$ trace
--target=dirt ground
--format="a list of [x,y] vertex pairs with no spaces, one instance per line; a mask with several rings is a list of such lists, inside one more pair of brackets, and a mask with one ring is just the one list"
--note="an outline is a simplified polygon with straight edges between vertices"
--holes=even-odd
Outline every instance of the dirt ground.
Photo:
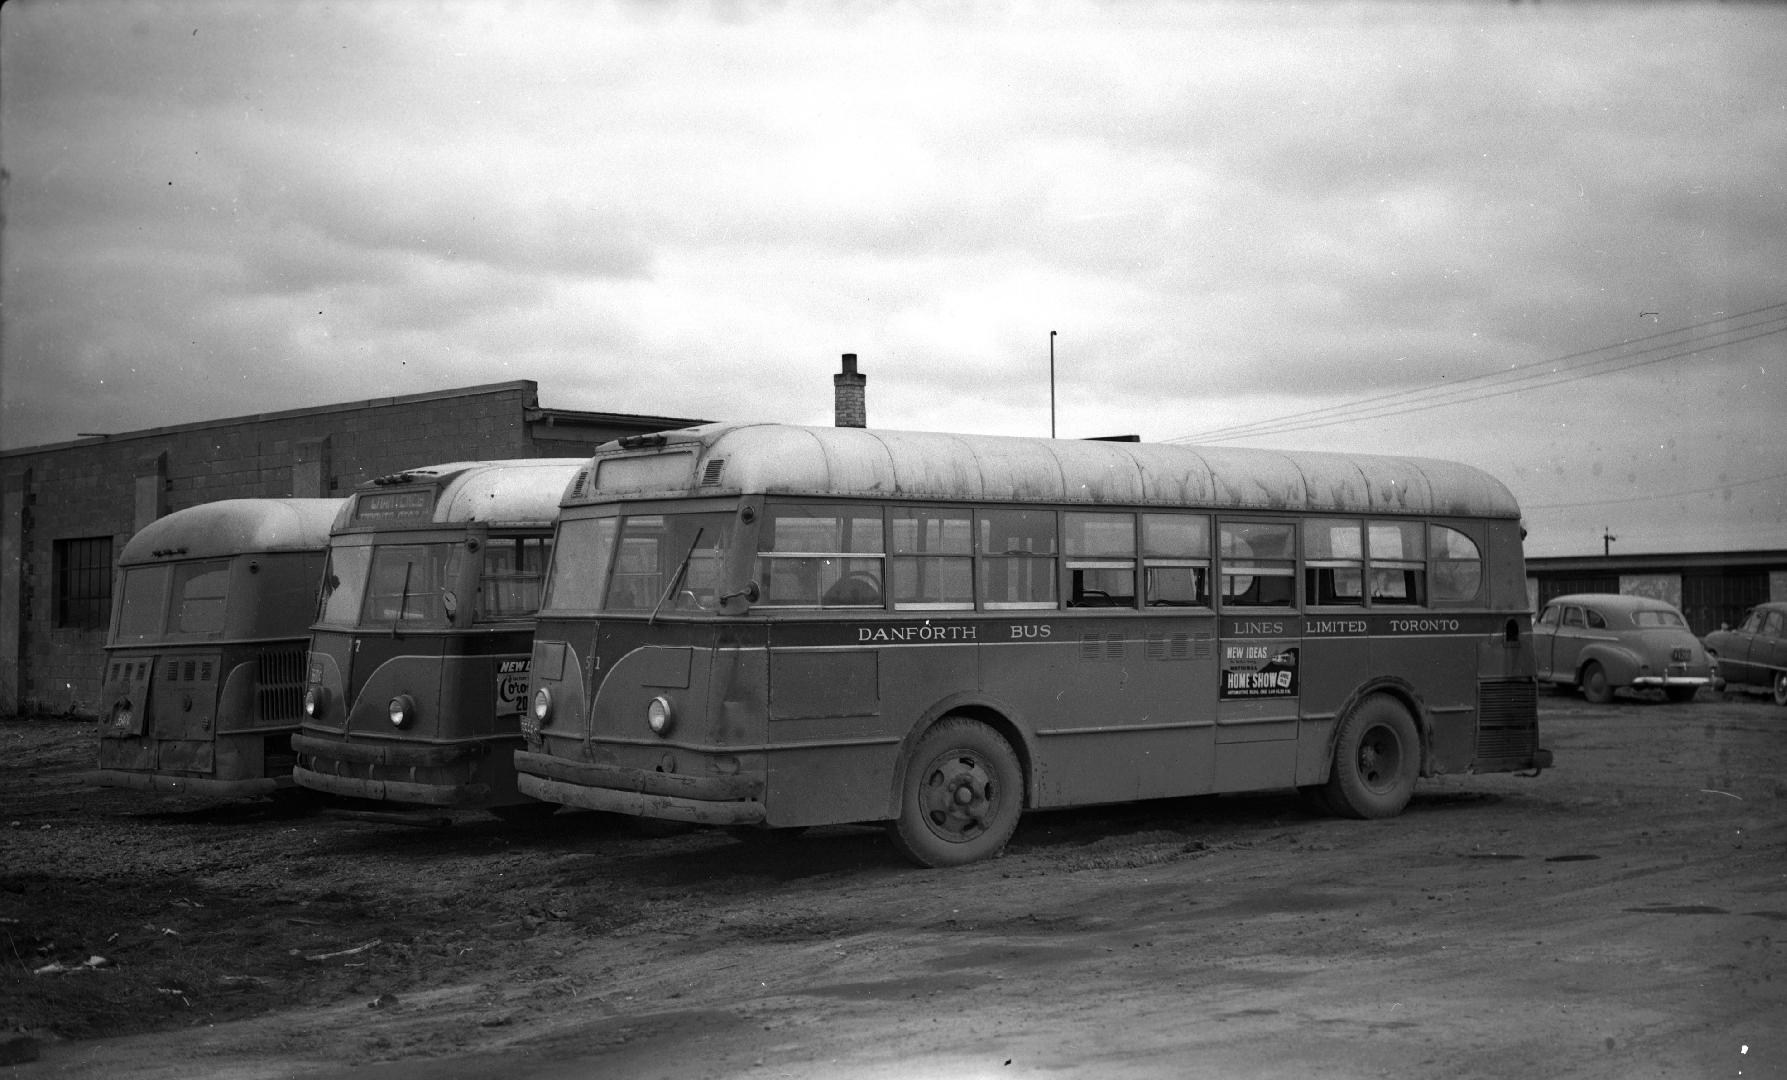
[[0,1070],[0,1078],[547,1077],[1406,1077],[1787,1077],[1787,709],[1705,695],[1688,706],[1627,699],[1600,708],[1565,695],[1542,697],[1542,733],[1558,764],[1538,778],[1458,776],[1423,782],[1403,817],[1366,823],[1314,817],[1291,795],[1186,800],[1027,816],[1003,858],[956,870],[913,870],[875,828],[821,829],[789,841],[750,845],[708,830],[653,836],[603,815],[567,812],[530,827],[465,813],[444,829],[342,819],[277,802],[209,803],[82,786],[97,735],[91,723],[36,721],[0,723],[0,1041],[35,1060]]

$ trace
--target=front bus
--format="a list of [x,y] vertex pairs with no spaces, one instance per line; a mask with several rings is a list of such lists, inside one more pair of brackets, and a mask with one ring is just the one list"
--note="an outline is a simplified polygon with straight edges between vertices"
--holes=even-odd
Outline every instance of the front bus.
[[94,784],[162,793],[232,798],[265,795],[292,787],[290,739],[298,727],[304,675],[304,654],[332,524],[342,499],[227,499],[176,511],[142,528],[123,547],[108,640],[97,770],[87,776]]
[[529,459],[447,464],[409,470],[362,484],[341,508],[330,543],[328,566],[312,632],[301,731],[292,737],[298,785],[333,795],[396,804],[405,809],[484,808],[503,818],[554,811],[516,792],[511,752],[518,744],[533,626],[558,503],[584,459]]
[[897,849],[922,866],[956,865],[998,853],[1024,809],[1295,787],[1338,815],[1379,818],[1401,812],[1420,775],[1540,769],[1551,761],[1540,746],[1518,506],[1502,484],[1467,466],[1425,459],[763,425],[713,425],[605,444],[566,494],[532,656],[525,748],[515,755],[520,790],[543,800],[658,819],[764,829],[885,821]]

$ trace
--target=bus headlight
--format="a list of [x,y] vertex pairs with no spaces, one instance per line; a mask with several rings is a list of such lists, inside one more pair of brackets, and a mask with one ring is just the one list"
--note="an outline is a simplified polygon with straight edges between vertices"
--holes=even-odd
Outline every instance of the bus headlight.
[[674,724],[675,713],[671,702],[662,695],[652,699],[647,710],[647,722],[652,731],[659,736],[666,736]]
[[306,716],[313,719],[318,719],[326,715],[328,703],[328,692],[326,688],[321,686],[311,686],[306,689],[303,701],[303,711]]
[[534,693],[532,700],[532,711],[534,719],[543,727],[549,720],[552,710],[552,696],[549,688],[542,687]]
[[392,725],[401,728],[407,726],[415,717],[416,706],[410,695],[403,694],[392,698],[389,704],[389,715]]

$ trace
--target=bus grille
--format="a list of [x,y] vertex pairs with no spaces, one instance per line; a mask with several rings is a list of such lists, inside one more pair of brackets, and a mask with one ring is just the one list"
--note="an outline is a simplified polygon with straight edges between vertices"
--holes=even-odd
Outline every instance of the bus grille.
[[1479,683],[1478,720],[1475,757],[1479,760],[1528,759],[1537,745],[1537,686],[1532,679],[1485,681]]
[[257,667],[257,708],[262,722],[296,724],[300,722],[306,677],[305,647],[266,650],[259,653]]

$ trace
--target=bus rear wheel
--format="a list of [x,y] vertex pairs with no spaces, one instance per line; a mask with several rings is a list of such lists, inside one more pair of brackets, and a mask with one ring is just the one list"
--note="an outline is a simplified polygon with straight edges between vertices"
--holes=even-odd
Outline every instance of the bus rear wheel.
[[1401,812],[1411,797],[1419,771],[1420,741],[1413,719],[1401,704],[1381,694],[1364,699],[1345,717],[1336,741],[1333,768],[1323,791],[1327,805],[1338,815],[1363,819],[1391,817]]
[[990,857],[1002,850],[1015,829],[1022,807],[1023,784],[1017,756],[1004,738],[986,724],[963,716],[945,717],[924,734],[913,751],[902,783],[900,815],[889,823],[889,834],[896,848],[910,860],[924,867],[957,866]]

